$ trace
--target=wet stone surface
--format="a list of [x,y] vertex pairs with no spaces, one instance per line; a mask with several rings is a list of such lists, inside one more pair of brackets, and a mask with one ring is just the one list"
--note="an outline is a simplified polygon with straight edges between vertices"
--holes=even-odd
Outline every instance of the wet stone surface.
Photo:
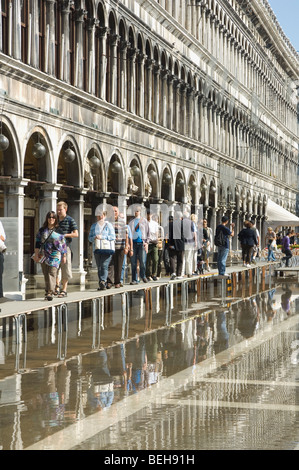
[[[212,282],[200,287],[193,281],[120,294],[113,294],[101,299],[71,304],[66,308],[48,308],[36,312],[16,322],[14,318],[0,318],[0,448],[5,449],[23,449],[40,444],[40,448],[61,448],[64,439],[66,448],[81,449],[121,449],[127,450],[201,449],[295,449],[299,440],[299,383],[298,362],[299,340],[299,289],[293,284],[275,284],[270,279],[263,284],[241,282],[233,287]],[[93,416],[98,427],[86,432]],[[83,435],[79,436],[74,427],[80,421]]]

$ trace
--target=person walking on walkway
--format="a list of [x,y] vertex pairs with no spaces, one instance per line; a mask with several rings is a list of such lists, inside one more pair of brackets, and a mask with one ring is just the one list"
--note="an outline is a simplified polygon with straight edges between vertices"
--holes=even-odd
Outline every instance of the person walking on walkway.
[[146,259],[148,248],[148,243],[150,235],[148,221],[143,217],[141,217],[141,208],[137,207],[135,211],[135,218],[128,223],[131,229],[133,240],[133,254],[131,257],[132,279],[131,284],[138,284],[137,271],[137,263],[139,260],[140,278],[146,283],[148,282],[146,276],[145,270],[146,266]]
[[289,267],[289,261],[292,257],[292,253],[290,247],[290,239],[291,231],[288,231],[282,240],[282,253],[284,253],[284,258],[283,256],[282,261],[285,261],[286,265],[286,267]]
[[97,218],[97,222],[92,225],[90,229],[89,237],[89,241],[93,243],[93,249],[98,271],[99,286],[98,290],[105,290],[108,276],[108,270],[109,264],[113,255],[115,251],[115,231],[112,224],[106,220],[106,212],[102,210],[102,208],[98,206],[96,209],[95,214]]
[[128,236],[128,231],[124,220],[120,216],[118,207],[114,206],[113,208],[114,214],[114,218],[115,242],[115,251],[110,262],[108,272],[107,287],[109,287],[114,283],[115,287],[120,288],[122,270],[124,257],[128,252],[129,245]]
[[271,227],[268,227],[265,239],[265,242],[268,249],[268,256],[267,261],[275,261],[274,250],[274,245],[276,242],[276,235],[274,231]]
[[57,205],[57,213],[58,217],[59,225],[65,238],[67,246],[67,250],[66,263],[61,265],[61,278],[62,288],[60,292],[59,287],[59,275],[57,275],[56,286],[54,294],[61,298],[67,296],[67,288],[69,280],[72,278],[72,256],[71,247],[72,239],[78,237],[78,229],[77,225],[75,221],[72,217],[67,214],[68,206],[66,202],[60,201]]
[[194,223],[191,219],[188,211],[184,211],[183,222],[184,247],[183,270],[188,277],[192,277],[193,272],[194,251],[197,246],[197,236],[196,227]]
[[203,261],[205,262],[207,271],[210,272],[209,260],[210,254],[211,256],[212,244],[212,229],[209,227],[206,219],[203,219],[203,238],[202,251]]
[[242,252],[243,266],[246,267],[250,267],[251,265],[251,260],[254,247],[258,244],[258,239],[257,241],[256,233],[252,228],[252,223],[249,221],[245,221],[244,226],[244,228],[239,232],[238,237],[239,240],[241,244]]
[[183,231],[183,223],[182,216],[181,212],[175,212],[175,216],[173,220],[170,219],[169,224],[168,242],[169,248],[169,252],[171,275],[170,280],[173,280],[177,277],[182,278],[183,260],[185,245],[185,239]]
[[150,232],[148,243],[148,251],[146,259],[146,277],[148,281],[154,280],[155,281],[157,280],[158,258],[158,237],[159,227],[158,223],[154,219],[152,213],[148,212],[147,215],[147,219],[149,226],[149,234]]
[[214,244],[218,247],[218,254],[217,258],[218,274],[221,276],[225,276],[226,264],[227,257],[229,252],[229,239],[234,236],[234,223],[231,224],[232,231],[227,227],[229,220],[227,216],[223,216],[221,220],[221,224],[216,227],[216,231],[214,240]]
[[65,264],[66,262],[67,247],[65,238],[59,226],[57,215],[53,210],[47,213],[45,221],[43,225],[39,230],[36,236],[34,257],[33,258],[35,262],[40,262],[45,282],[45,300],[52,301],[55,288],[57,273],[60,266]]

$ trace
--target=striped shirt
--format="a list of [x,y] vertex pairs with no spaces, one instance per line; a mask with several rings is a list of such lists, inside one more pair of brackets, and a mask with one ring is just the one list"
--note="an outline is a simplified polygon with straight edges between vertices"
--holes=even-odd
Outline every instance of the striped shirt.
[[[68,215],[66,215],[66,216],[63,220],[59,221],[59,226],[61,229],[64,235],[67,234],[69,234],[73,232],[78,229],[77,225],[74,219]],[[66,242],[68,247],[71,244],[72,240],[72,238],[66,237]]]

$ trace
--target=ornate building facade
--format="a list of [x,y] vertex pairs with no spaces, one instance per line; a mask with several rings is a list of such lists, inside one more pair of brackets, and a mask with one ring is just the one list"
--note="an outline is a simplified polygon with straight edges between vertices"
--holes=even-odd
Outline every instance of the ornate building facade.
[[18,267],[21,293],[25,288],[25,276],[36,271],[30,260],[36,231],[43,222],[47,211],[56,208],[57,199],[67,199],[70,213],[79,225],[79,239],[75,241],[73,263],[76,282],[85,283],[84,259],[88,251],[87,233],[94,218],[94,209],[100,203],[122,203],[124,208],[136,202],[144,204],[189,205],[192,211],[201,206],[213,229],[222,214],[227,213],[240,229],[245,217],[255,217],[259,228],[263,230],[268,198],[295,214],[298,189],[298,102],[299,56],[286,37],[266,0],[1,0],[0,79],[1,115],[0,150],[0,216],[18,218]]

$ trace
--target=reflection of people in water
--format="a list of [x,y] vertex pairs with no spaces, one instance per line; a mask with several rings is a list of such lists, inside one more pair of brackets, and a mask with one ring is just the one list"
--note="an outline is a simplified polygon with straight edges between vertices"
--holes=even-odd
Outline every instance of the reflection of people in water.
[[286,312],[287,315],[290,315],[291,300],[292,292],[288,286],[287,285],[286,289],[281,296],[281,305],[282,309]]
[[114,396],[113,378],[111,377],[108,364],[108,359],[106,350],[100,350],[96,357],[95,365],[92,371],[92,375],[89,389],[87,394],[89,403],[92,408],[101,408],[101,409],[110,407],[113,402]]
[[127,390],[128,392],[132,391],[136,393],[140,389],[145,388],[145,371],[147,364],[147,360],[145,348],[145,343],[144,336],[142,336],[137,338],[126,343],[126,360],[127,382]]
[[249,338],[253,336],[258,324],[259,318],[259,311],[257,303],[255,298],[246,299],[244,307],[240,309],[237,327],[241,334],[245,338]]
[[273,318],[275,314],[274,306],[275,302],[273,297],[276,290],[277,289],[271,289],[268,293],[268,295],[266,307],[266,316],[268,321],[271,321]]
[[228,348],[229,332],[228,334],[226,319],[226,311],[222,312],[218,312],[216,315],[216,325],[217,335],[216,339],[214,343],[214,349],[216,354]]

